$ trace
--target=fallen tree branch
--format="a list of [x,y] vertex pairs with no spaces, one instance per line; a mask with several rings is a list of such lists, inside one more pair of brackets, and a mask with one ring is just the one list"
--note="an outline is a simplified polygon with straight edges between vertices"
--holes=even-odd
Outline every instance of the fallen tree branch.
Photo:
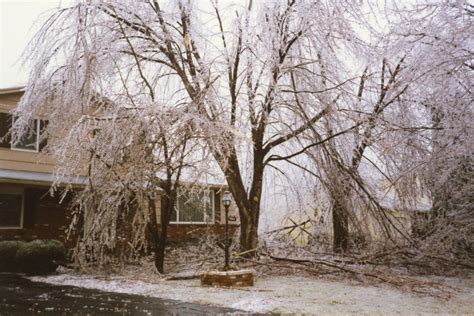
[[[317,274],[321,272],[313,267],[314,266],[321,265],[333,269],[333,273],[338,271],[354,275],[372,278],[391,285],[397,288],[405,288],[409,287],[411,291],[417,293],[434,295],[439,297],[446,298],[450,296],[449,290],[453,290],[454,289],[436,282],[432,282],[422,281],[411,278],[404,277],[393,275],[383,275],[380,271],[374,272],[368,272],[363,270],[359,270],[347,267],[345,264],[340,264],[326,260],[316,259],[310,259],[290,258],[275,256],[269,253],[261,253],[267,256],[273,260],[293,263],[306,267],[302,270]],[[437,293],[433,293],[432,290],[437,290]]]
[[276,229],[271,231],[265,232],[265,234],[270,234],[286,230],[290,229],[294,229],[298,227],[302,227],[303,226],[311,221],[311,219],[309,219],[301,223],[297,224],[292,221],[294,224],[295,225],[291,225]]

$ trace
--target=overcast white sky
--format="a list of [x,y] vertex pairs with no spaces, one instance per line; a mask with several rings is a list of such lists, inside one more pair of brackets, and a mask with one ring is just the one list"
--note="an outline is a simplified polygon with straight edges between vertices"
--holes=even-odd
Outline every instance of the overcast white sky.
[[[72,2],[72,0],[0,0],[0,89],[16,86],[25,85],[27,81],[29,69],[23,68],[21,64],[20,58],[26,46],[40,26],[42,21],[55,9],[61,6],[66,6]],[[231,2],[240,3],[245,6],[248,0],[235,0]]]
[[5,88],[22,85],[26,83],[28,75],[28,69],[22,69],[19,59],[25,47],[39,26],[38,19],[48,14],[52,9],[56,8],[62,4],[64,5],[67,1],[53,0],[0,0],[0,88]]
[[[69,5],[74,0],[0,0],[0,89],[16,86],[25,85],[28,77],[28,69],[22,68],[20,58],[26,46],[40,26],[42,21],[56,8]],[[249,0],[235,0],[245,3]],[[211,4],[207,3],[208,7]]]

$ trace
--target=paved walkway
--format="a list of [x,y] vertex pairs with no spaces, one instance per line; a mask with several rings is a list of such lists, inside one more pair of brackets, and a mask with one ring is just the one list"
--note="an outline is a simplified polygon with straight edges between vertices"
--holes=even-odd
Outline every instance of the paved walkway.
[[0,315],[29,315],[33,314],[54,315],[177,315],[201,315],[235,313],[240,311],[231,309],[208,306],[134,295],[112,293],[69,286],[60,286],[37,282],[32,282],[18,275],[6,274],[0,274]]

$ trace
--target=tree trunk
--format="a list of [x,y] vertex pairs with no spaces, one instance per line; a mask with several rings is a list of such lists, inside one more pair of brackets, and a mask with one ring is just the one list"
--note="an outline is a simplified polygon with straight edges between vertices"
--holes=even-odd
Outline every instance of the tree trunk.
[[[160,273],[164,273],[163,264],[160,264],[160,261],[164,263],[164,260],[160,259],[159,252],[161,236],[161,229],[158,228],[157,215],[155,201],[154,199],[150,198],[148,204],[149,202],[149,211],[150,209],[149,216],[150,216],[149,223],[150,223],[149,228],[151,240],[153,248],[154,256],[155,266]],[[163,253],[161,257],[164,257],[164,253]]]
[[155,266],[157,269],[159,273],[163,274],[165,273],[164,266],[165,257],[165,253],[167,238],[167,232],[168,224],[164,225],[162,223],[161,228],[159,233],[157,232],[157,236],[159,234],[159,236],[158,241],[155,247]]
[[258,238],[258,232],[260,209],[260,204],[263,181],[263,158],[254,159],[254,177],[250,191],[248,195],[242,180],[239,167],[238,162],[235,156],[231,156],[229,163],[224,170],[229,188],[233,196],[239,212],[240,222],[240,248],[241,252],[246,252],[244,256],[251,257],[257,257]]
[[151,222],[152,237],[154,252],[154,258],[155,266],[160,274],[164,274],[165,272],[164,266],[165,258],[165,252],[167,241],[167,234],[170,220],[172,212],[176,199],[175,197],[176,193],[171,189],[169,190],[165,190],[164,189],[165,193],[161,201],[161,212],[160,216],[161,224],[162,225],[158,226],[157,219],[157,214],[156,207],[154,201],[150,200],[151,215],[150,224]]
[[337,253],[343,253],[349,251],[349,238],[348,217],[343,206],[339,202],[335,201],[332,206],[333,230],[333,251]]
[[[254,132],[253,138],[254,140],[253,178],[249,192],[247,192],[240,169],[239,163],[235,148],[232,148],[228,156],[221,155],[220,151],[215,151],[214,155],[218,163],[226,178],[228,185],[238,209],[240,220],[240,250],[247,253],[245,255],[249,257],[256,257],[258,244],[258,231],[260,211],[260,205],[263,185],[264,163],[265,152],[263,149],[263,141],[264,129]],[[229,137],[229,142],[232,142],[232,137]]]
[[238,209],[240,214],[244,212],[247,214],[244,216],[240,215],[241,220],[240,233],[240,251],[245,252],[249,251],[245,255],[248,257],[255,257],[257,253],[256,250],[258,246],[258,217],[259,209],[255,209],[252,211],[246,209],[242,210]]

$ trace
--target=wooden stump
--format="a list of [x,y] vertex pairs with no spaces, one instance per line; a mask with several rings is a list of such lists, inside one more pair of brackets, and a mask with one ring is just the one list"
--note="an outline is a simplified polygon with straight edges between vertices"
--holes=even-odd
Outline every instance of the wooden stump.
[[247,270],[223,271],[213,271],[205,272],[201,274],[201,286],[211,286],[234,287],[245,287],[254,285],[254,270],[245,269]]

